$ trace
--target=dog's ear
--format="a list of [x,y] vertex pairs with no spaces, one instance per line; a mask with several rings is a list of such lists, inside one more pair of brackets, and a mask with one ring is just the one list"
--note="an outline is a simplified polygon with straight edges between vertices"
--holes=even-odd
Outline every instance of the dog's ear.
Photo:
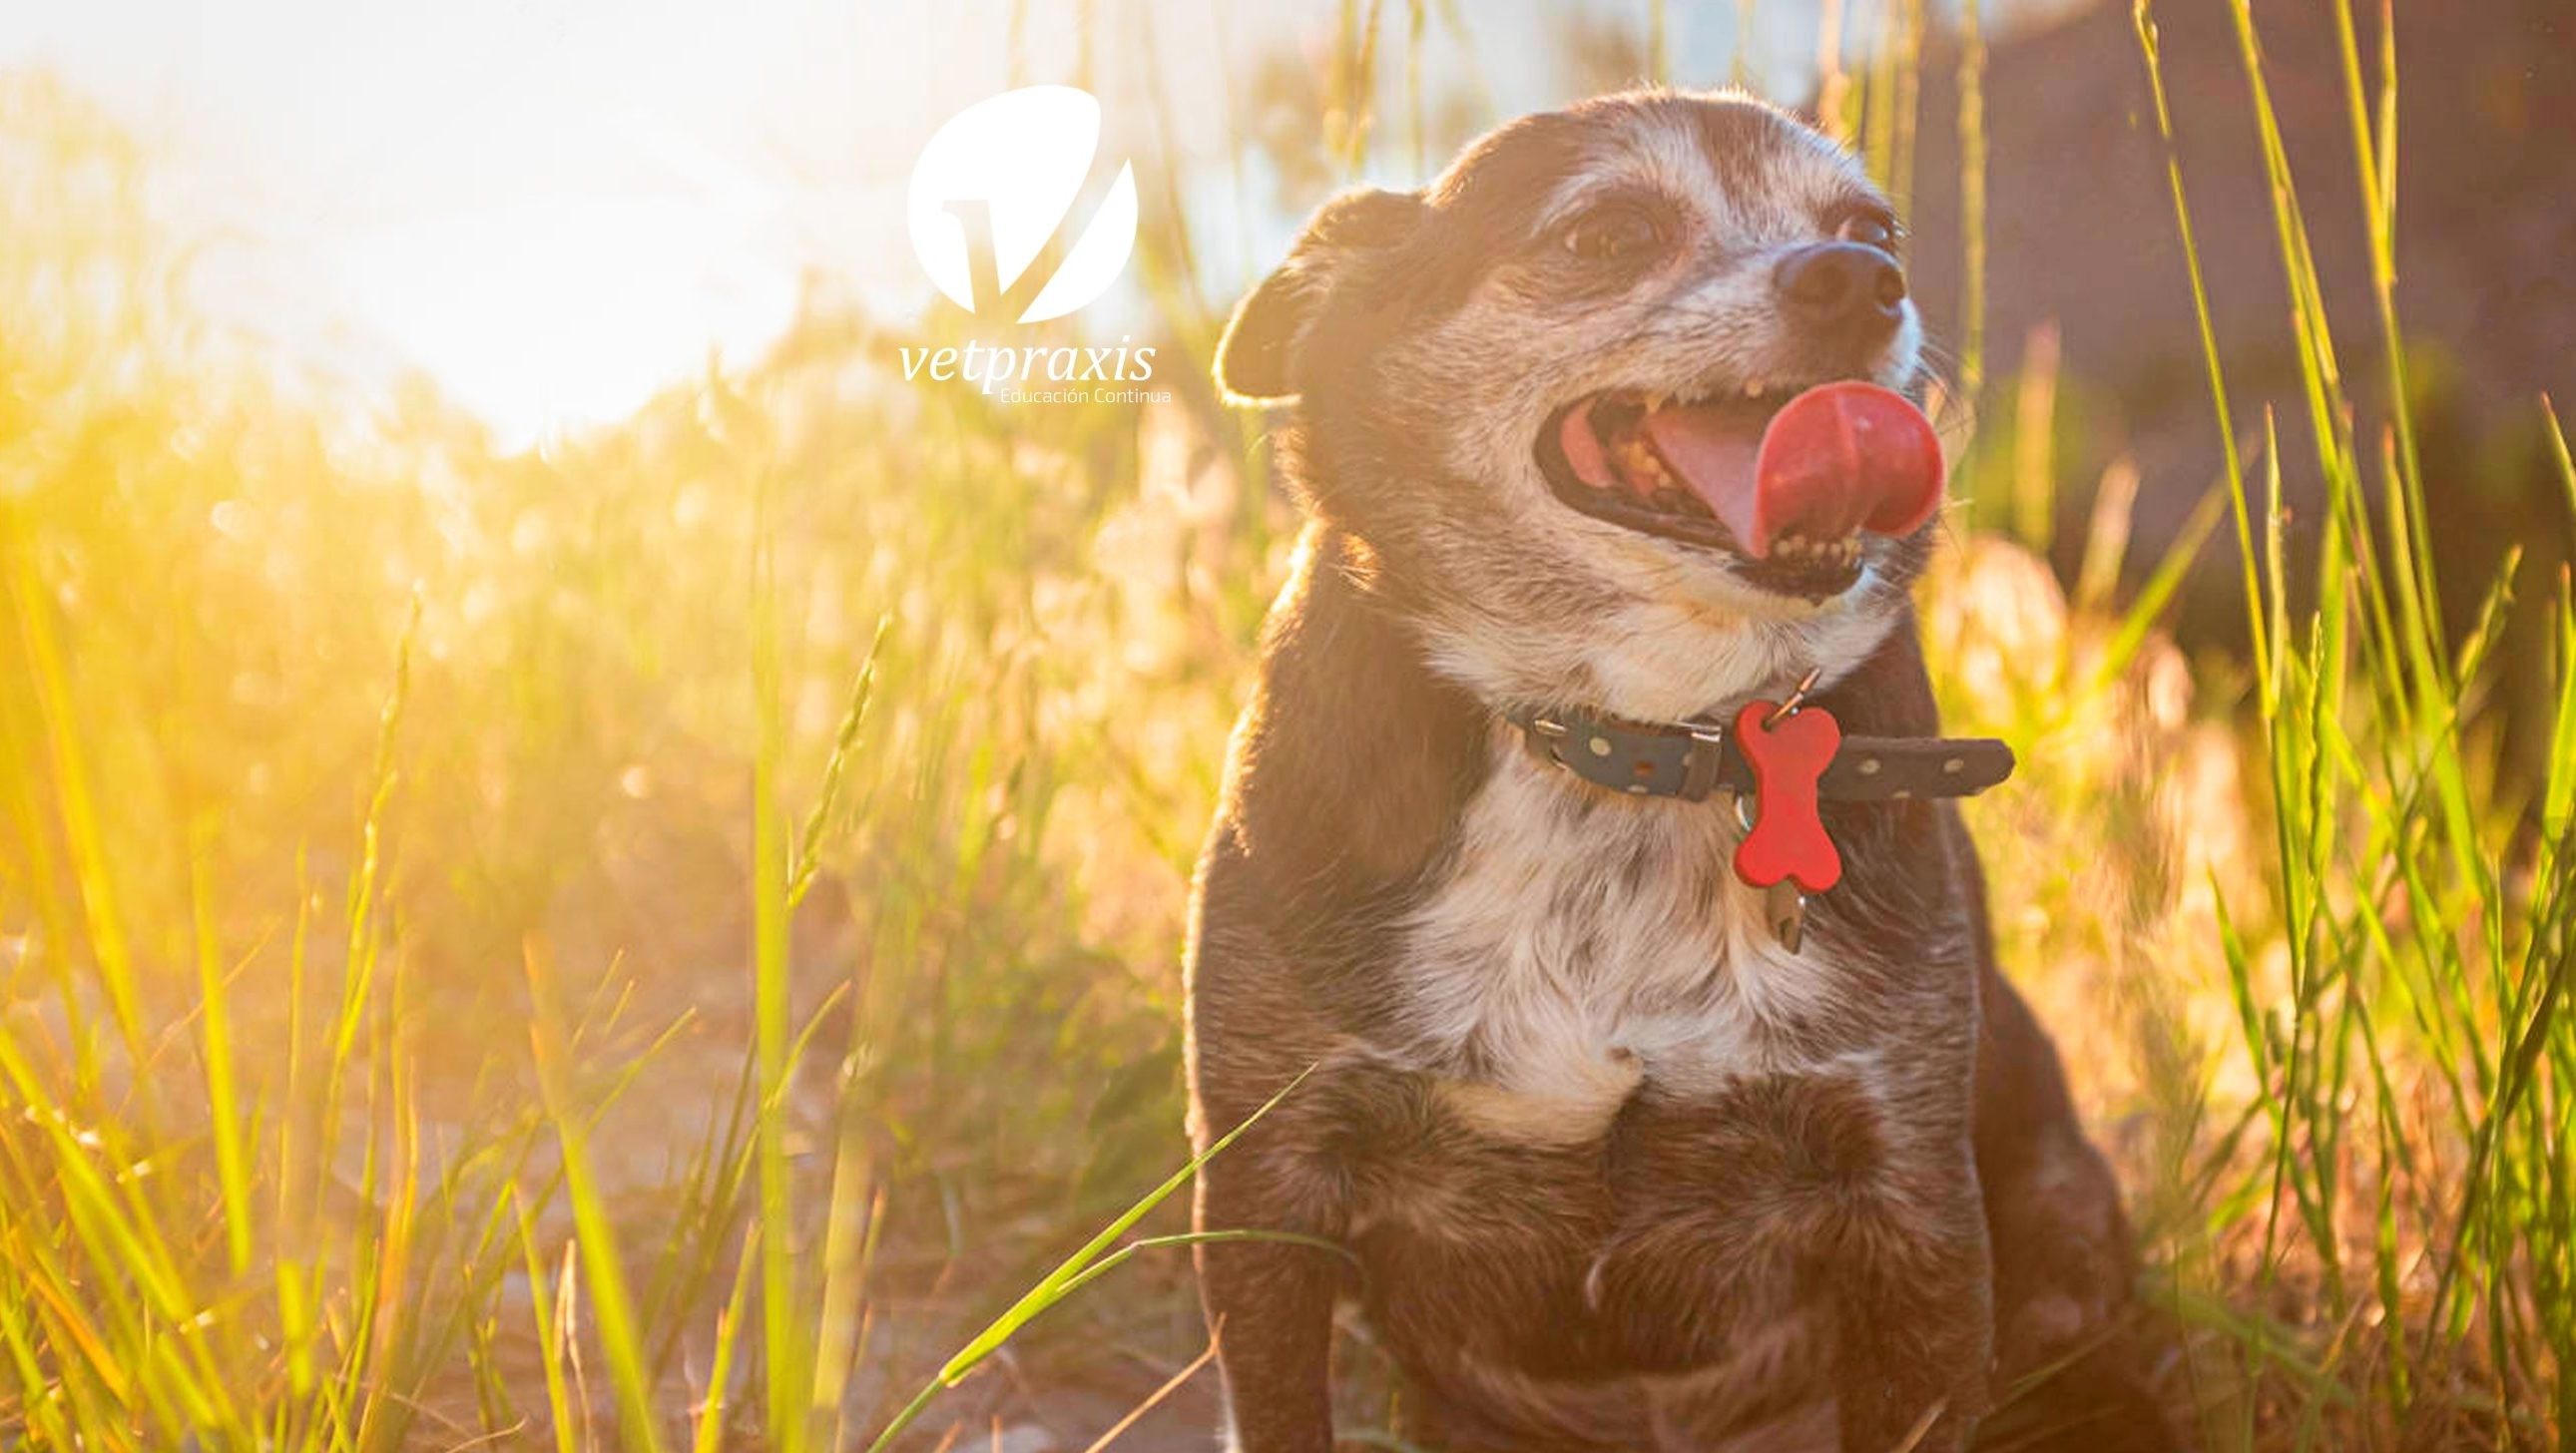
[[1344,193],[1325,203],[1307,223],[1280,267],[1265,279],[1236,307],[1216,353],[1215,378],[1231,400],[1240,403],[1278,402],[1297,395],[1293,354],[1338,273],[1356,259],[1391,248],[1411,235],[1426,207],[1418,193],[1363,189]]

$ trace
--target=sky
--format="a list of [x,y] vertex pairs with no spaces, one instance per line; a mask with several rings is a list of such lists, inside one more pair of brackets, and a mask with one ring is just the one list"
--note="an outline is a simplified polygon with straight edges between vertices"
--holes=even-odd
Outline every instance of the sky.
[[[294,363],[371,386],[421,369],[513,447],[626,414],[669,381],[758,355],[790,322],[807,279],[822,279],[887,318],[917,315],[934,298],[907,245],[902,202],[913,155],[951,113],[1014,84],[1071,80],[1084,50],[1073,5],[1040,0],[913,4],[764,0],[687,4],[658,0],[11,0],[0,6],[0,69],[47,67],[131,127],[155,155],[155,199],[176,228],[206,239],[194,295],[215,318],[274,343]],[[1237,7],[1218,0],[1089,0],[1094,71],[1114,133],[1148,25],[1174,115],[1221,115],[1227,79],[1264,47],[1328,55],[1341,0]],[[1561,101],[1552,16],[1587,7],[1643,25],[1645,4],[1456,0],[1473,41],[1471,58],[1434,30],[1426,66],[1435,79],[1472,67],[1505,110]],[[1782,90],[1803,91],[1816,4],[1761,0],[1754,33],[1756,75]],[[1734,4],[1674,4],[1670,23],[1680,79],[1723,79],[1737,44]],[[1295,219],[1260,214],[1240,252],[1276,252]],[[1185,152],[1223,130],[1191,127],[1177,142]],[[1405,5],[1391,4],[1388,41],[1400,39]]]

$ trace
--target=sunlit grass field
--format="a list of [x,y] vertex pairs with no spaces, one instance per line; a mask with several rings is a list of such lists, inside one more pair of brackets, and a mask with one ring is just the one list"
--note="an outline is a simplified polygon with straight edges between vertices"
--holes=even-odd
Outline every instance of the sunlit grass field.
[[[621,424],[509,455],[427,383],[368,397],[296,377],[190,313],[187,246],[142,205],[151,160],[76,95],[29,76],[0,80],[0,1015],[0,1449],[1082,1448],[1110,1435],[1206,1447],[1213,1421],[1183,1237],[1178,947],[1189,874],[1260,616],[1297,526],[1264,470],[1260,419],[1226,415],[1198,384],[1220,317],[1168,238],[1144,244],[1174,402],[1019,408],[889,377],[895,345],[950,326],[873,321],[821,292],[767,360],[674,388]],[[2278,399],[2233,392],[2213,344],[2207,381],[2220,480],[2106,480],[2066,586],[2045,566],[2052,376],[1982,380],[1980,46],[1962,46],[1961,116],[1916,114],[1923,7],[1893,3],[1826,86],[1827,120],[1902,187],[1962,189],[1972,299],[1945,415],[1966,497],[1921,602],[1950,730],[2009,739],[2023,771],[1973,806],[2007,964],[2060,1038],[2087,1114],[2130,1188],[2161,1391],[2209,1449],[2576,1447],[2575,1026],[2576,619],[2566,578],[2506,566],[2479,620],[2444,620],[2426,542],[2438,504],[2405,416],[2357,412],[2353,378],[2408,398],[2394,256],[2399,57],[2334,8],[2379,316],[2329,319],[2244,0],[2232,0],[2272,192],[2300,387]],[[1333,145],[1406,149],[1401,75],[1423,8],[1350,6],[1326,68]],[[2512,599],[2546,608],[2554,705],[2542,778],[2498,765],[2496,624]],[[2157,628],[2194,554],[2237,563],[2248,601],[2243,649],[2187,658]],[[2206,496],[2177,548],[2132,560],[2128,504],[2140,487]],[[1361,1337],[1345,1346],[1347,1433],[1390,1442],[1387,1381]],[[2293,535],[2279,505],[2285,467],[2323,478],[2326,518]],[[1960,126],[1963,177],[1908,175],[1915,135]],[[2191,177],[2174,170],[2174,225],[2191,241]],[[2195,308],[2199,275],[2138,282]],[[2138,64],[2157,73],[2153,15],[2140,3]]]

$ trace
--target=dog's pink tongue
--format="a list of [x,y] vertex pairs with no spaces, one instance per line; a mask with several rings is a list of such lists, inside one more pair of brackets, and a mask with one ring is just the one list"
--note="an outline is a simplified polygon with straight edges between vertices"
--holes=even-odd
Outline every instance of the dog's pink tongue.
[[1757,440],[1745,428],[1740,410],[1724,403],[1662,408],[1647,415],[1646,428],[1658,455],[1756,557],[1766,557],[1778,536],[1795,532],[1817,540],[1836,540],[1857,530],[1900,536],[1917,528],[1938,508],[1945,486],[1945,466],[1937,437],[1928,419],[1909,401],[1884,387],[1843,380],[1806,389],[1773,415]]

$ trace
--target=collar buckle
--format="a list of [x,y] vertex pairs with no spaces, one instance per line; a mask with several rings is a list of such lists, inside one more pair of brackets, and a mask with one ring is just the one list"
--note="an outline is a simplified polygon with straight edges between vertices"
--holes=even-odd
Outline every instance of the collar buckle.
[[1523,745],[1532,757],[1547,765],[1564,766],[1564,761],[1553,744],[1568,736],[1568,727],[1546,715],[1533,713],[1525,717],[1514,714],[1511,718],[1520,729]]

